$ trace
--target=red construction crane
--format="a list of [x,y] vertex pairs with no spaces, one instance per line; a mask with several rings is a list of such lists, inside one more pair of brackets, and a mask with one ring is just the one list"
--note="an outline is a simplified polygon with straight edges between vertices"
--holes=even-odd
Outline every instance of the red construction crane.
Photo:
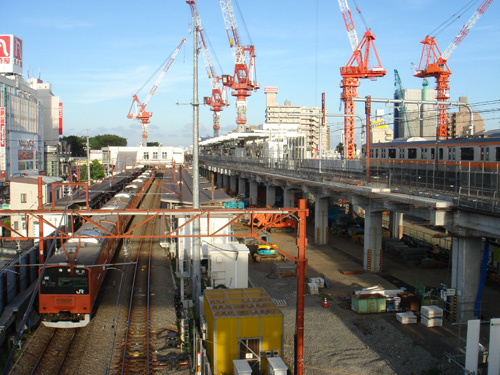
[[236,96],[237,122],[239,131],[247,121],[246,116],[246,98],[251,95],[251,91],[256,91],[259,87],[256,81],[255,60],[255,49],[253,45],[242,46],[240,40],[235,19],[232,10],[231,0],[219,0],[226,28],[227,33],[235,64],[235,69],[234,76],[228,75],[223,75],[222,78],[223,85],[233,89],[232,95]]
[[[455,38],[442,55],[435,41],[434,37],[427,35],[421,43],[424,44],[419,66],[414,76],[422,78],[432,77],[436,78],[436,86],[437,94],[436,99],[439,101],[446,101],[449,97],[449,77],[452,73],[447,64],[449,58],[453,52],[462,41],[474,25],[494,0],[484,0],[476,10],[469,20],[462,28]],[[447,139],[447,105],[438,105],[438,122],[436,134],[437,138]]]
[[[148,126],[149,120],[152,115],[152,112],[145,112],[145,109],[151,98],[155,93],[159,85],[163,79],[166,73],[172,64],[180,49],[186,39],[183,39],[167,61],[145,100],[141,103],[137,96],[137,93],[133,95],[133,99],[127,118],[132,119],[136,119],[142,122],[142,145],[147,146],[148,131]],[[132,113],[132,108],[135,110]]]
[[[338,0],[340,8],[345,24],[353,52],[351,57],[346,66],[340,68],[342,79],[340,86],[343,90],[341,97],[344,103],[344,113],[346,116],[344,119],[344,130],[346,153],[347,159],[353,159],[355,154],[354,129],[354,124],[355,120],[353,116],[355,112],[355,105],[351,98],[357,97],[357,90],[360,78],[369,78],[374,81],[377,77],[382,77],[386,75],[386,71],[382,67],[374,44],[375,36],[367,27],[362,39],[358,44],[358,38],[347,2],[347,0]],[[372,47],[376,60],[376,64],[370,67],[370,47]]]
[[197,23],[198,29],[198,44],[202,46],[202,53],[207,71],[208,76],[212,83],[212,95],[209,97],[204,97],[204,103],[210,106],[210,110],[213,111],[213,123],[214,137],[218,137],[220,128],[220,113],[224,107],[229,105],[227,98],[227,91],[226,87],[222,85],[221,77],[217,75],[213,66],[209,50],[205,41],[205,36],[197,8],[196,0],[186,0],[186,2],[190,7],[193,18],[196,16],[195,22]]

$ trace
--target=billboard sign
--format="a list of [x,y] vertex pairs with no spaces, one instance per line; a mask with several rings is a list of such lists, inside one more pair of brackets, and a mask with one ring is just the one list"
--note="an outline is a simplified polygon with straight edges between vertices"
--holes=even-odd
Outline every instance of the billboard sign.
[[22,62],[22,57],[23,51],[22,40],[18,38],[13,35],[0,35],[0,73],[14,73],[21,74],[23,73]]

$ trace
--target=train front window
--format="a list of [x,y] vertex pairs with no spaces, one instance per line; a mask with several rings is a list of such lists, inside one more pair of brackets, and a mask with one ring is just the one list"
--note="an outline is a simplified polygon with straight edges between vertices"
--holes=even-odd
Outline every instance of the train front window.
[[72,273],[70,267],[51,267],[46,269],[41,283],[40,290],[40,294],[89,294],[89,273],[87,269],[74,268]]

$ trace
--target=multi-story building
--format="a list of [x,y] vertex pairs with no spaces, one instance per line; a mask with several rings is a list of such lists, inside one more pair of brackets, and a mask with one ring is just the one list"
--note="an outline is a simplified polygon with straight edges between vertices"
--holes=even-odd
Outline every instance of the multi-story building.
[[[454,112],[448,115],[448,138],[454,138],[461,137],[478,133],[484,131],[484,122],[480,114],[476,113],[473,113],[473,125],[472,134],[471,133],[470,125],[471,123],[471,118],[469,110],[464,106],[459,106],[459,112]],[[459,102],[466,104],[468,103],[468,97],[459,97]]]
[[[8,200],[8,183],[12,177],[20,175],[35,175],[50,172],[51,175],[60,176],[64,174],[64,170],[60,167],[61,157],[57,155],[59,136],[62,132],[62,109],[59,97],[53,95],[51,85],[43,82],[39,79],[31,79],[25,80],[22,75],[22,40],[12,35],[0,35],[0,39],[6,48],[0,51],[0,180],[1,186],[0,199]],[[51,156],[49,172],[47,170],[47,163],[45,151],[46,146]]]
[[329,127],[324,123],[320,130],[321,108],[317,107],[310,108],[308,107],[291,105],[290,101],[285,101],[284,105],[278,105],[276,99],[278,91],[277,87],[265,87],[266,99],[266,124],[298,124],[298,131],[306,135],[306,152],[312,157],[318,156],[320,148],[320,138],[321,140],[321,150],[325,152],[330,149],[330,132]]
[[144,147],[142,146],[134,147],[110,146],[102,148],[102,163],[107,173],[113,171],[120,171],[140,165],[162,167],[172,166],[173,162],[178,165],[184,163],[184,150],[179,147],[155,146]]

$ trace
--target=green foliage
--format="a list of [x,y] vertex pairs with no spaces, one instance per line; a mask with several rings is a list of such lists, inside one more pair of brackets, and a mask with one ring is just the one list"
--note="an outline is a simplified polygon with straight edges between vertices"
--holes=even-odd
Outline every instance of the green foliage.
[[[104,178],[104,169],[100,162],[96,159],[97,160],[93,160],[90,164],[90,176],[91,180],[99,180]],[[80,180],[82,181],[87,180],[87,166],[83,165],[80,170]]]
[[159,142],[147,142],[147,146],[150,147],[156,147],[160,146]]
[[86,156],[86,138],[73,135],[69,136],[65,136],[61,138],[61,142],[65,142],[70,146],[71,154],[74,157],[82,157]]
[[98,135],[89,139],[90,150],[99,150],[103,147],[112,146],[127,146],[127,139],[116,135],[107,134],[103,135]]
[[342,155],[343,155],[344,151],[344,146],[342,142],[338,142],[340,143],[336,146],[335,150]]

